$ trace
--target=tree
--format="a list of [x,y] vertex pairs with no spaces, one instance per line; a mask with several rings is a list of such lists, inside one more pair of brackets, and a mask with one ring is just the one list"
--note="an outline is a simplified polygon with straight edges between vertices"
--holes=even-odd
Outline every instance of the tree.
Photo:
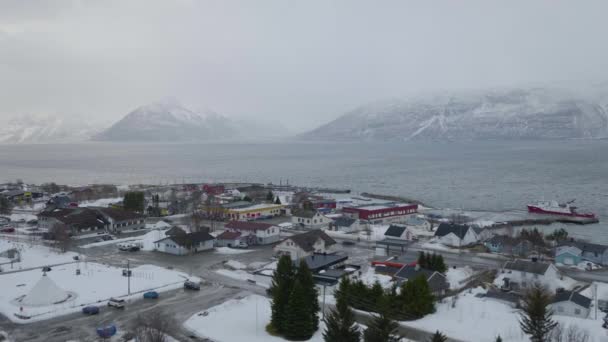
[[502,342],[503,341],[500,335],[499,334],[496,338],[495,342]]
[[125,193],[123,201],[123,208],[126,210],[138,212],[143,213],[144,209],[145,200],[144,193],[139,191],[129,192]]
[[529,335],[531,342],[544,342],[548,341],[551,332],[558,324],[552,320],[552,312],[546,308],[551,302],[551,296],[545,287],[535,283],[527,292],[523,299],[522,311],[520,315],[520,326],[523,332]]
[[269,201],[273,201],[274,199],[274,193],[273,195],[272,191],[269,190],[266,196],[266,200]]
[[364,333],[364,342],[396,342],[401,339],[393,335],[397,332],[398,324],[392,320],[385,314],[380,314],[369,321],[368,326]]
[[[346,299],[338,294],[336,297],[336,306],[325,319],[326,329],[323,335],[325,342],[360,342],[361,333],[356,323],[354,313],[348,306]],[[344,280],[340,284],[341,287]]]
[[420,318],[435,311],[434,304],[434,297],[432,294],[425,276],[421,275],[411,279],[402,285],[401,296],[401,303],[403,303],[403,309],[410,317]]
[[0,196],[0,215],[10,215],[12,211],[13,205],[6,197],[2,196]]
[[447,341],[447,337],[439,331],[437,330],[431,337],[429,340],[429,342],[445,342]]
[[71,245],[72,241],[70,235],[70,230],[68,226],[62,223],[55,223],[49,230],[51,237],[56,241],[57,245],[61,252],[66,252]]
[[550,240],[558,242],[564,241],[568,239],[568,232],[563,228],[558,229],[560,230],[556,230],[552,233],[547,236],[547,239]]
[[171,334],[175,329],[177,325],[172,317],[163,313],[163,312],[157,309],[153,309],[137,316],[134,323],[134,327],[136,339],[139,342],[168,342]]
[[281,334],[286,331],[285,325],[286,311],[295,278],[295,274],[290,256],[283,256],[278,260],[277,268],[274,273],[271,286],[267,292],[272,297],[271,308],[271,320],[270,324],[273,330]]
[[278,205],[282,204],[279,197],[277,195],[275,202],[274,203]]
[[245,195],[242,199],[243,201],[252,202],[252,200],[249,196]]
[[318,292],[315,285],[312,273],[308,267],[307,263],[302,259],[298,268],[296,275],[296,281],[298,281],[303,288],[304,293],[306,302],[309,304],[309,311],[310,319],[313,323],[314,331],[318,330],[319,318],[318,314],[320,310],[318,299]]
[[312,304],[307,301],[307,291],[303,285],[299,280],[296,280],[293,287],[293,290],[290,295],[286,311],[283,334],[287,339],[297,341],[302,341],[310,339],[315,332],[314,323],[310,314]]

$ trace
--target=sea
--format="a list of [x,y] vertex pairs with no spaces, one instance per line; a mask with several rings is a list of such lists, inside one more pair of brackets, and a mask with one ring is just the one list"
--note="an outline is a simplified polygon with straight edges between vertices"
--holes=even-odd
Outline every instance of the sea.
[[[221,143],[107,143],[96,142],[68,144],[0,145],[0,181],[22,180],[29,183],[55,182],[60,184],[81,185],[95,183],[132,184],[164,184],[168,183],[232,181],[237,182],[286,183],[303,186],[351,189],[353,193],[368,192],[403,196],[421,201],[429,206],[467,210],[507,211],[525,208],[526,204],[540,199],[573,200],[582,211],[590,211],[599,215],[601,221],[608,221],[608,140],[580,140],[524,141],[370,143],[275,141],[271,142]],[[568,228],[576,234],[608,243],[608,225],[601,224]]]

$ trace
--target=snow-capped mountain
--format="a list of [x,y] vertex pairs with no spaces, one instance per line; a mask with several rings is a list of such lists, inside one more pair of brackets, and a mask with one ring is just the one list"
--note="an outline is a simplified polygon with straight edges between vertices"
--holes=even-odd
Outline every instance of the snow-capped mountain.
[[89,140],[93,135],[101,131],[96,127],[87,123],[74,121],[56,116],[32,115],[22,115],[9,120],[8,122],[0,126],[0,143],[5,144],[46,143],[60,143],[79,142]]
[[196,111],[186,108],[174,100],[167,100],[162,102],[141,106],[128,114],[122,119],[95,137],[96,140],[117,141],[201,141],[230,138],[236,135],[237,129],[234,123],[228,119],[210,110]]
[[528,88],[436,95],[376,102],[362,106],[317,129],[301,135],[302,138],[311,139],[344,140],[410,140],[414,139],[433,140],[517,139],[608,138],[608,108],[606,98],[591,97],[564,90],[553,88]]

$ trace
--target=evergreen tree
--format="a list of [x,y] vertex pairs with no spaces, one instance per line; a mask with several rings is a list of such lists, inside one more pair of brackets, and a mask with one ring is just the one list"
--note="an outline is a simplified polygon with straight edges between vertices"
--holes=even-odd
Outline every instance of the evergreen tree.
[[425,264],[424,268],[431,269],[432,269],[432,257],[431,253],[426,253],[425,256]]
[[500,335],[499,334],[496,338],[495,342],[502,342],[503,341]]
[[320,308],[318,300],[318,292],[315,285],[312,273],[309,269],[306,262],[302,260],[297,271],[296,275],[296,279],[304,289],[305,301],[309,304],[310,312],[310,318],[313,323],[314,331],[318,330],[319,318],[319,314]]
[[432,336],[429,340],[429,342],[445,342],[447,341],[447,337],[439,331],[437,330]]
[[431,256],[431,258],[429,268],[431,270],[437,270],[438,264],[438,260],[439,256],[435,253],[434,252]]
[[345,296],[344,288],[347,286],[348,278],[344,278],[340,283],[338,290],[335,292],[336,302],[336,306],[325,319],[326,329],[323,334],[324,340],[326,342],[359,342],[360,340],[361,334],[355,320],[354,314],[348,306]]
[[5,197],[0,195],[0,214],[3,215],[10,215],[12,211],[13,207],[12,203]]
[[426,259],[425,252],[421,251],[418,256],[417,265],[422,268],[426,268]]
[[274,193],[273,195],[272,191],[269,190],[268,194],[267,192],[266,200],[271,201],[275,200],[274,199]]
[[252,202],[252,199],[248,196],[247,195],[242,198],[243,201]]
[[293,287],[293,290],[289,296],[288,304],[286,308],[284,327],[283,334],[287,339],[297,341],[303,341],[311,338],[315,331],[311,315],[311,303],[307,301],[307,291],[300,281],[296,280]]
[[434,299],[425,276],[421,275],[408,281],[402,285],[401,298],[400,302],[403,303],[403,311],[411,317],[420,318],[430,313],[434,312]]
[[275,202],[274,203],[279,205],[282,204],[279,197],[277,195]]
[[447,270],[447,266],[442,255],[437,255],[437,259],[436,264],[434,270],[439,272],[441,273],[445,273]]
[[125,193],[123,200],[123,209],[131,211],[140,212],[140,213],[144,211],[144,207],[145,197],[143,192],[138,191],[129,192]]
[[271,325],[276,332],[281,333],[285,332],[285,317],[290,294],[292,291],[295,275],[292,262],[289,256],[283,256],[278,260],[277,268],[274,273],[271,286],[267,291],[272,298],[271,305]]
[[520,326],[523,332],[529,335],[531,342],[546,342],[552,330],[557,326],[556,322],[552,320],[552,312],[546,308],[551,302],[551,296],[545,288],[539,284],[535,284],[525,295],[523,301],[522,313],[520,315]]
[[398,324],[392,320],[385,314],[380,315],[375,317],[369,321],[368,326],[364,333],[364,342],[397,342],[400,338],[394,336],[397,330]]

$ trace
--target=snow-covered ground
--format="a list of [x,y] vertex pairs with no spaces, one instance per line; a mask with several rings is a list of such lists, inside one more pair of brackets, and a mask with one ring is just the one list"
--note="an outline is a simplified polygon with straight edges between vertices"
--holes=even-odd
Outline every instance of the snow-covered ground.
[[37,216],[33,214],[25,213],[14,213],[13,215],[12,213],[9,217],[12,222],[17,222],[22,220],[26,222],[32,220],[37,220]]
[[[21,314],[33,317],[28,320],[21,320],[14,316],[14,313],[19,313],[21,304],[16,299],[29,293],[41,278],[43,273],[39,269],[8,274],[0,275],[0,282],[2,286],[0,293],[0,312],[13,321],[21,323],[26,323],[81,310],[83,305],[105,305],[105,301],[111,297],[121,297],[127,295],[127,278],[122,276],[122,269],[95,263],[81,263],[53,267],[47,275],[59,288],[75,295],[72,299],[60,304],[32,307],[24,306]],[[183,281],[188,278],[197,281],[201,280],[183,273],[151,265],[143,265],[132,269],[131,286],[131,295],[128,299],[139,299],[143,295],[139,292],[154,289],[158,291],[165,291],[183,286]],[[81,269],[81,275],[76,275],[76,269]]]
[[[529,341],[528,337],[521,332],[518,321],[519,317],[518,310],[496,300],[476,297],[476,294],[484,294],[485,290],[476,287],[470,292],[466,291],[457,298],[452,308],[452,299],[448,298],[441,303],[436,304],[436,312],[419,320],[408,322],[404,322],[400,324],[430,331],[439,329],[448,336],[466,341],[490,342],[494,341],[499,334],[504,342],[522,342]],[[601,327],[601,316],[598,320],[592,319],[585,319],[555,315],[552,317],[565,328],[569,326],[576,326],[589,334],[590,338],[589,342],[603,342],[608,341],[607,331]]]
[[450,289],[455,290],[462,288],[462,287],[467,284],[461,283],[466,279],[474,274],[474,271],[468,266],[464,266],[466,267],[449,268],[446,274],[447,279],[450,285]]
[[602,266],[589,261],[583,261],[576,265],[567,265],[559,263],[556,263],[556,266],[574,268],[585,271],[592,270],[597,270],[602,268]]
[[113,198],[105,198],[92,201],[86,201],[79,203],[80,208],[81,207],[108,207],[109,205],[113,203],[120,202],[123,200],[123,197],[117,197]]
[[[271,311],[269,299],[258,295],[251,295],[244,298],[230,300],[207,310],[208,314],[207,316],[197,314],[193,316],[184,323],[185,327],[202,338],[208,338],[220,342],[240,342],[244,341],[251,342],[285,341],[285,339],[269,335],[265,329],[270,320]],[[319,329],[309,341],[318,342],[323,341],[322,333],[325,328],[324,322],[320,322]]]
[[431,250],[444,251],[449,252],[453,252],[457,253],[458,249],[451,248],[440,243],[437,240],[433,239],[433,240],[425,242],[420,245],[421,248]]
[[[563,276],[558,276],[553,279],[544,279],[541,284],[548,288],[547,289],[554,292],[559,288],[562,288],[568,290],[574,289],[576,287],[585,285],[585,284],[577,281],[569,277],[562,275]],[[504,284],[503,278],[507,277],[507,278],[511,277],[509,273],[500,273],[494,281],[494,284],[499,287]]]
[[363,271],[361,276],[362,277],[358,278],[368,285],[372,285],[376,282],[379,282],[383,288],[390,288],[392,285],[392,278],[389,276],[376,273],[374,268],[370,266],[365,270]]
[[126,242],[130,242],[139,244],[143,250],[150,251],[155,250],[154,242],[166,237],[165,233],[167,229],[162,230],[153,230],[148,232],[142,236],[126,238],[105,241],[97,242],[92,243],[81,246],[81,248],[88,248],[112,245],[119,243]]
[[220,254],[226,254],[228,255],[233,254],[241,254],[251,252],[254,250],[242,249],[238,249],[226,247],[219,247],[215,249],[215,253]]
[[[79,254],[72,252],[61,253],[49,247],[23,242],[18,242],[8,241],[4,239],[0,239],[0,253],[12,249],[16,249],[20,251],[21,255],[21,261],[13,263],[12,268],[10,264],[1,265],[4,271],[8,271],[18,269],[24,269],[49,265],[65,263],[74,261],[73,257]],[[10,262],[10,259],[5,258],[1,258],[0,263],[6,262]]]
[[376,241],[384,239],[384,234],[390,225],[371,225],[369,231],[362,231],[354,233],[347,233],[339,231],[335,231],[325,230],[325,231],[329,236],[341,239],[345,239],[367,241]]

